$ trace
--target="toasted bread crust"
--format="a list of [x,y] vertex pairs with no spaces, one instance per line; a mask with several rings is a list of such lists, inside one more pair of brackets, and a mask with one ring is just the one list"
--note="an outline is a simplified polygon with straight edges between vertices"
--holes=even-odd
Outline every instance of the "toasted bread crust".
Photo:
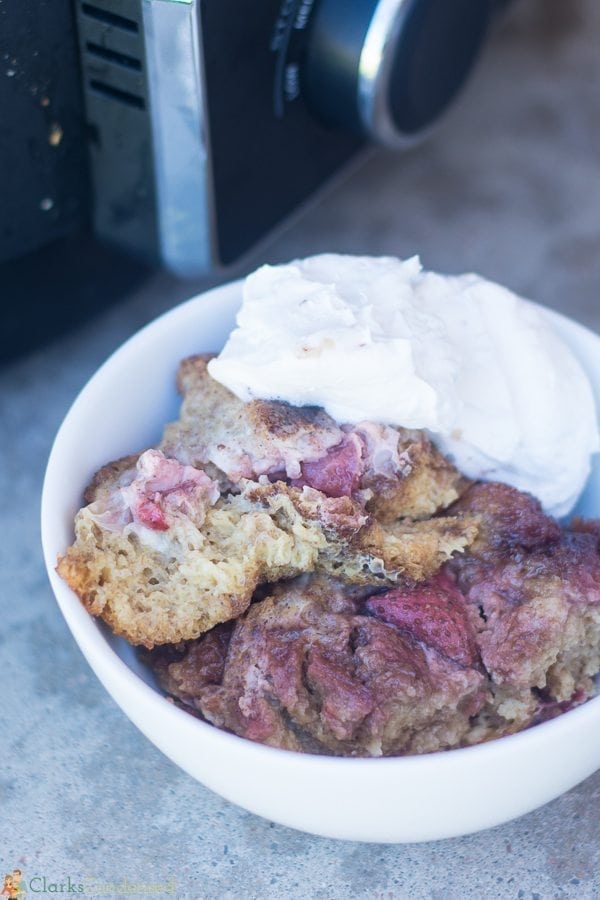
[[390,523],[401,518],[426,519],[447,508],[458,499],[471,483],[439,452],[425,435],[419,432],[399,429],[399,455],[407,460],[406,473],[401,477],[391,479],[367,473],[363,480],[364,486],[373,492],[373,497],[367,501],[366,508],[373,517],[384,523]]
[[317,561],[316,571],[330,574],[349,584],[375,585],[396,583],[403,580],[422,581],[434,574],[455,552],[462,552],[476,538],[478,517],[468,516],[439,518],[416,522],[404,521],[385,526],[363,513],[358,505],[349,498],[325,498],[320,492],[307,488],[300,490],[278,482],[274,484],[248,483],[243,495],[275,513],[283,508],[289,511],[290,504],[304,520],[320,522],[328,541]]
[[[426,518],[458,498],[460,476],[421,433],[363,424],[364,439],[351,438],[321,409],[260,400],[244,403],[208,375],[210,353],[183,359],[176,379],[184,399],[179,420],[166,427],[159,451],[147,451],[171,460],[167,468],[191,466],[211,478],[219,501],[198,520],[177,512],[174,522],[136,520],[121,498],[136,487],[137,456],[127,456],[101,467],[84,493],[87,506],[76,516],[74,545],[59,559],[58,570],[93,615],[101,616],[117,634],[145,647],[191,639],[219,624],[237,617],[247,608],[258,585],[306,573],[327,573],[347,584],[377,586],[425,580],[455,553],[470,545],[477,532],[476,517],[470,515],[432,519]],[[365,474],[363,488],[351,496],[333,496],[302,483],[302,464],[313,461],[321,465],[331,448],[354,447]],[[142,501],[156,513],[160,479],[155,477]]]
[[[259,400],[243,402],[210,376],[207,367],[212,355],[204,354],[184,359],[179,368],[177,381],[183,400],[179,419],[166,427],[160,448],[168,455],[197,466],[214,466],[222,484],[231,487],[241,478],[257,479],[262,474],[295,480],[302,475],[303,465],[322,462],[330,452],[341,448],[354,427],[339,425],[319,407],[295,407],[283,402]],[[445,509],[459,498],[469,484],[449,461],[442,456],[423,432],[401,428],[395,429],[363,423],[356,426],[356,432],[362,436],[364,455],[358,493],[370,514],[384,524],[402,518],[425,519]],[[380,432],[395,463],[379,467],[380,451],[370,445]]]
[[104,467],[93,481],[93,502],[79,512],[75,522],[76,542],[59,560],[58,571],[92,614],[101,616],[115,632],[133,643],[149,647],[191,639],[222,622],[235,618],[248,607],[257,585],[316,571],[333,574],[347,584],[376,586],[426,578],[453,554],[467,546],[477,533],[474,518],[444,519],[387,528],[371,520],[357,503],[349,498],[329,498],[312,488],[294,488],[282,482],[270,483],[242,482],[240,493],[222,496],[200,525],[182,516],[166,532],[158,533],[132,524],[107,528],[101,524],[107,501],[124,476],[130,478],[131,458]]
[[95,473],[90,483],[84,491],[84,499],[87,504],[97,501],[102,501],[114,488],[118,483],[129,478],[129,476],[133,477],[138,457],[138,454],[130,454],[107,464]]
[[167,455],[196,466],[213,465],[235,484],[240,478],[255,478],[262,473],[286,470],[292,478],[299,474],[301,460],[317,458],[341,441],[343,435],[339,427],[323,410],[315,407],[294,407],[284,402],[256,400],[245,403],[212,378],[207,371],[210,355],[196,355],[181,361],[177,379],[178,388],[184,397],[179,420],[166,426],[160,449]]

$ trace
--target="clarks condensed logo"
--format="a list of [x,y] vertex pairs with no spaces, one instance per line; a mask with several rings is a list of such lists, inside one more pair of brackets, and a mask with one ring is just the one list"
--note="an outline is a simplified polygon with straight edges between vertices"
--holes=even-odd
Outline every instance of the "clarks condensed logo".
[[16,868],[12,872],[4,875],[4,885],[1,894],[9,900],[24,900],[28,894],[44,893],[79,894],[84,893],[84,883],[76,882],[69,877],[57,881],[44,875],[35,875],[27,880],[20,869]]
[[58,879],[40,874],[33,875],[26,880],[21,870],[16,868],[4,876],[3,888],[0,894],[0,900],[24,900],[29,892],[30,895],[43,894],[50,894],[112,897],[125,895],[140,896],[175,894],[177,890],[177,884],[173,879],[159,882],[137,882],[125,877],[110,879],[103,879],[89,876],[82,879],[76,879],[69,876]]

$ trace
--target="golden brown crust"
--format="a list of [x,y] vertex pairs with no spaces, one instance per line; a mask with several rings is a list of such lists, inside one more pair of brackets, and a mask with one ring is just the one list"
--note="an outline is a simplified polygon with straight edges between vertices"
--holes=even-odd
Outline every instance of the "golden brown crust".
[[[294,488],[282,482],[261,484],[243,481],[240,494],[222,497],[198,526],[185,517],[178,518],[168,531],[159,533],[131,524],[112,529],[101,526],[104,505],[99,499],[79,512],[75,522],[76,542],[58,562],[58,571],[93,615],[100,615],[116,633],[146,647],[194,638],[221,622],[237,617],[249,604],[257,585],[316,571],[334,574],[347,584],[368,585],[394,584],[403,579],[421,580],[433,572],[454,552],[462,550],[475,536],[473,520],[443,519],[386,528],[370,520],[359,505],[349,498],[329,498],[310,488]],[[103,468],[96,478],[94,496],[106,500],[111,489],[129,467],[123,461]]]
[[461,496],[470,484],[422,433],[399,429],[399,455],[406,460],[406,470],[402,477],[392,479],[374,475],[363,478],[364,486],[372,490],[374,496],[367,501],[366,508],[375,518],[384,523],[392,522],[400,518],[426,519],[447,508]]
[[200,353],[185,358],[180,362],[177,373],[176,381],[178,392],[183,396],[192,388],[198,379],[203,379],[207,371],[207,364],[218,354],[208,353]]
[[[287,475],[292,479],[300,477],[302,463],[319,461],[327,456],[328,451],[341,446],[346,439],[349,426],[343,428],[318,407],[295,407],[283,402],[258,400],[243,402],[209,375],[207,366],[212,356],[206,353],[182,360],[178,374],[178,387],[184,398],[179,419],[166,427],[160,448],[168,455],[194,465],[215,467],[225,485],[223,472],[229,477],[229,488],[242,477],[254,479],[262,473]],[[446,508],[460,497],[468,484],[452,464],[441,455],[422,431],[395,429],[363,423],[356,428],[365,443],[365,469],[360,480],[360,491],[369,513],[384,524],[399,518],[425,519]],[[376,442],[383,439],[395,463],[379,471],[376,457],[381,456]]]
[[316,570],[333,575],[348,584],[392,584],[402,580],[421,581],[431,576],[456,552],[462,552],[476,538],[478,521],[476,516],[447,517],[415,522],[403,520],[386,526],[364,515],[360,506],[349,498],[326,498],[319,492],[309,488],[297,489],[278,481],[274,484],[248,483],[243,493],[248,499],[270,509],[272,516],[285,509],[289,517],[290,506],[306,521],[318,521],[327,539],[327,544],[319,554]]
[[[477,519],[473,517],[446,517],[417,522],[401,521],[385,527],[374,521],[354,538],[351,544],[356,559],[362,562],[362,581],[357,571],[353,582],[368,584],[372,574],[379,574],[381,582],[399,582],[405,579],[415,582],[423,581],[435,574],[443,563],[450,559],[455,553],[461,553],[471,544],[477,533]],[[336,575],[339,569],[333,565],[322,569]]]
[[209,375],[207,367],[211,355],[198,355],[182,360],[177,377],[178,387],[184,398],[179,419],[166,426],[160,448],[165,454],[186,463],[203,467],[209,462],[236,483],[241,477],[250,478],[267,471],[289,468],[299,475],[301,459],[317,458],[341,441],[343,435],[339,427],[323,410],[313,407],[294,407],[284,402],[256,400],[245,403]]
[[299,428],[313,428],[321,426],[335,427],[335,423],[320,407],[314,406],[297,407],[285,402],[277,401],[256,400],[245,403],[236,399],[231,392],[213,379],[206,368],[215,354],[198,354],[182,360],[177,377],[178,390],[184,396],[190,393],[197,392],[205,398],[212,393],[218,396],[222,406],[226,394],[229,401],[237,400],[236,404],[244,407],[247,414],[249,426],[272,437],[286,436],[295,436]]
[[249,424],[259,432],[265,432],[272,437],[282,437],[295,436],[299,428],[312,428],[329,424],[323,410],[316,407],[294,407],[288,403],[272,401],[253,400],[246,404]]
[[92,614],[101,616],[114,631],[131,642],[149,647],[195,637],[219,623],[236,617],[247,607],[258,582],[291,576],[314,567],[320,536],[313,531],[302,540],[276,526],[266,512],[242,508],[240,498],[231,496],[208,511],[201,529],[184,519],[171,526],[168,533],[156,534],[130,525],[121,531],[111,531],[97,525],[92,508],[86,507],[76,516],[76,543],[59,559],[57,570]]
[[255,400],[245,403],[212,378],[207,371],[210,355],[199,355],[184,359],[179,368],[177,383],[184,398],[179,419],[166,426],[160,448],[166,455],[195,466],[213,465],[233,482],[265,472],[288,468],[299,475],[301,459],[317,458],[342,440],[342,432],[332,419],[322,410],[315,407],[296,407],[276,401]]
[[87,504],[103,499],[123,477],[129,474],[133,477],[138,456],[137,454],[130,454],[107,464],[95,473],[90,483],[84,491],[84,499]]
[[[217,624],[239,616],[246,609],[258,585],[315,571],[333,575],[347,584],[378,586],[427,579],[449,558],[469,545],[476,533],[476,518],[467,516],[415,522],[456,500],[460,476],[420,432],[384,430],[396,468],[401,455],[402,477],[381,477],[368,466],[363,498],[331,497],[319,490],[256,477],[256,470],[299,474],[304,459],[321,459],[328,449],[344,443],[346,433],[321,409],[268,401],[243,402],[208,375],[209,353],[183,359],[178,371],[178,388],[184,396],[180,418],[166,428],[161,446],[164,455],[204,470],[219,486],[222,497],[199,524],[181,515],[166,529],[134,524],[130,513],[119,519],[115,496],[135,479],[137,456],[127,456],[106,465],[95,475],[84,496],[89,505],[76,516],[76,542],[59,561],[58,570],[93,615],[100,615],[116,633],[136,644],[150,646],[194,638]],[[383,426],[374,426],[371,432],[376,446]]]

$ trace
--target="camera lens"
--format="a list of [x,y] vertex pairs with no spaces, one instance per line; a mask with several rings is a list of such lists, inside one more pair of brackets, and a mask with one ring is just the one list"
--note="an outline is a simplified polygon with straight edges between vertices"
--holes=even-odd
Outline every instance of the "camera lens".
[[432,125],[456,95],[469,73],[486,34],[498,0],[353,0],[352,4],[339,0],[320,0],[313,15],[305,68],[305,90],[310,107],[327,123],[392,146],[412,140]]

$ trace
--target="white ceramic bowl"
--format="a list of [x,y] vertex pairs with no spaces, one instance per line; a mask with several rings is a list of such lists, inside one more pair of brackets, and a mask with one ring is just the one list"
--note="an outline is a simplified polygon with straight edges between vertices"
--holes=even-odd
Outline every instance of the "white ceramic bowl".
[[[240,283],[219,287],[172,310],[139,332],[111,356],[77,397],[56,438],[48,464],[42,499],[42,537],[47,570],[60,608],[78,644],[101,682],[135,725],[176,764],[217,793],[244,808],[282,824],[324,836],[365,841],[406,842],[430,840],[469,833],[510,820],[549,801],[600,768],[600,697],[555,719],[524,732],[476,747],[416,757],[377,759],[343,759],[306,755],[268,748],[218,730],[168,703],[127,644],[89,616],[73,593],[55,574],[56,557],[72,542],[72,524],[85,487],[94,471],[107,461],[157,442],[164,423],[177,416],[178,404],[174,381],[179,359],[194,352],[219,350],[231,330],[240,299]],[[600,338],[564,317],[549,313],[551,321],[578,356],[594,383],[597,404],[600,398]],[[587,515],[600,515],[600,468],[598,463],[578,510]]]

